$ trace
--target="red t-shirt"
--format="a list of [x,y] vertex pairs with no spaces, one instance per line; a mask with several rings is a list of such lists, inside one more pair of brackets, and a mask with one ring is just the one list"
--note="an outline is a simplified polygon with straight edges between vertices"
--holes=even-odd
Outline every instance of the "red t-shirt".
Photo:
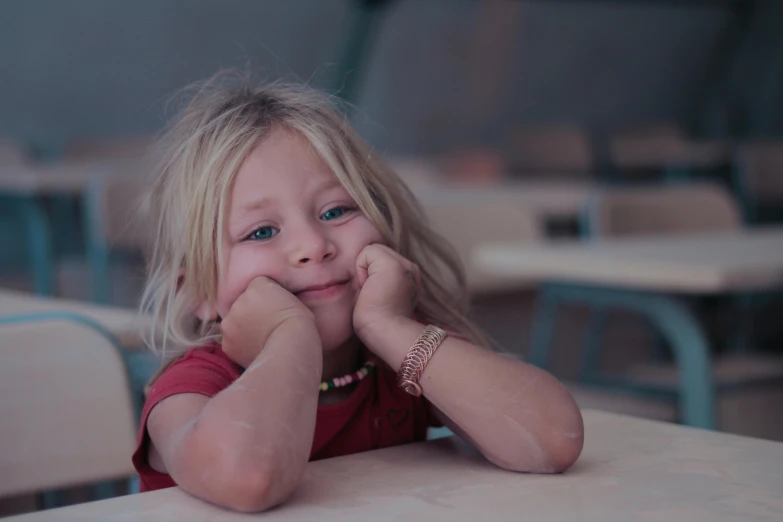
[[[428,426],[439,426],[438,421],[431,417],[426,399],[409,395],[397,386],[395,371],[379,362],[375,372],[361,380],[350,396],[342,402],[318,406],[315,431],[310,460],[316,460],[425,440]],[[192,349],[163,372],[151,387],[142,414],[137,448],[133,455],[133,463],[140,477],[141,492],[176,486],[170,475],[157,472],[149,466],[147,456],[149,441],[146,425],[151,410],[163,399],[181,393],[197,393],[212,397],[230,385],[241,376],[243,369],[226,355],[218,345]]]

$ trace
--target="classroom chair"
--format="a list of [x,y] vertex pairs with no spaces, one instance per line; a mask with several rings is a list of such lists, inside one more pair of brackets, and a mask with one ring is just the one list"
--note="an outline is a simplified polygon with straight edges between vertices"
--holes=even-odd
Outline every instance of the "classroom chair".
[[596,192],[587,204],[585,224],[586,236],[592,239],[615,237],[635,237],[673,235],[681,235],[691,233],[726,232],[742,228],[741,212],[736,202],[722,187],[713,184],[700,183],[696,184],[670,186],[660,185],[607,188]]
[[778,221],[783,220],[783,140],[761,140],[741,144],[736,148],[734,162],[734,176],[745,212],[746,219],[751,223],[766,221],[768,217]]
[[137,427],[129,378],[119,345],[110,334],[87,318],[64,316],[60,318],[40,315],[8,316],[0,318],[0,419],[0,438],[3,442],[0,452],[0,497],[48,492],[78,485],[95,484],[96,497],[114,496],[113,485],[106,482],[127,479],[135,475],[131,461]]
[[426,202],[424,208],[433,228],[443,236],[456,250],[466,269],[467,284],[471,295],[513,291],[521,284],[518,280],[508,279],[486,273],[476,268],[472,259],[472,250],[482,243],[501,242],[530,242],[539,240],[544,236],[539,220],[528,212],[524,208],[509,201],[433,201]]
[[[6,255],[12,258],[17,255],[12,253],[15,249],[24,250],[28,261],[33,268],[33,282],[36,292],[43,294],[52,294],[53,284],[49,268],[53,263],[53,254],[50,247],[49,219],[41,202],[35,194],[21,193],[12,190],[4,194],[0,185],[0,220],[5,221],[0,227],[6,226],[5,247]],[[8,139],[1,139],[0,144],[0,175],[14,176],[22,176],[28,173],[27,168],[34,164],[33,158],[21,143]]]
[[24,147],[19,143],[13,140],[5,139],[0,139],[0,168],[11,165],[24,165],[29,163],[32,159]]
[[544,125],[515,128],[510,134],[507,153],[508,165],[511,172],[518,176],[552,178],[570,178],[583,179],[591,176],[595,168],[595,160],[588,134],[577,125],[565,124],[561,125]]
[[145,135],[111,139],[79,139],[70,141],[64,149],[62,159],[66,161],[87,161],[92,162],[126,160],[137,160],[148,157],[153,143],[153,137]]
[[[588,204],[585,216],[584,228],[588,239],[599,240],[605,238],[638,238],[667,235],[685,236],[689,234],[729,232],[741,229],[743,225],[739,206],[727,191],[715,184],[696,183],[688,185],[628,187],[605,189],[595,194]],[[607,315],[607,310],[591,309],[583,353],[581,378],[584,382],[594,380],[598,376]],[[748,342],[748,325],[743,323],[736,331],[735,348]],[[747,304],[740,299],[737,303],[745,321],[749,320],[747,316]],[[655,336],[658,356],[667,353],[659,337]],[[699,308],[700,302],[696,299],[691,299],[688,303]]]
[[397,174],[408,187],[414,191],[439,187],[447,184],[442,167],[438,159],[434,157],[418,157],[392,156],[384,159],[387,167]]
[[609,139],[609,158],[613,169],[620,173],[618,181],[624,182],[633,181],[692,181],[697,171],[711,172],[729,164],[730,150],[728,144],[714,140],[695,140],[689,137],[682,128],[674,124],[657,124],[623,129],[612,134]]
[[111,296],[111,273],[112,261],[117,261],[125,267],[139,265],[138,260],[152,245],[153,237],[152,225],[148,222],[149,215],[146,197],[153,183],[149,176],[143,170],[143,163],[131,162],[108,175],[95,177],[90,180],[84,194],[84,227],[90,272],[92,300],[101,303],[109,303]]

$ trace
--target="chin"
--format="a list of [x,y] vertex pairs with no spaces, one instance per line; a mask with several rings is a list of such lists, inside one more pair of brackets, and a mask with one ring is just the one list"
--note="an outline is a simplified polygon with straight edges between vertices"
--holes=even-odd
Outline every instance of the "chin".
[[335,352],[354,336],[354,332],[352,318],[352,313],[347,314],[324,313],[322,309],[314,313],[316,325],[322,344],[322,348],[325,353]]

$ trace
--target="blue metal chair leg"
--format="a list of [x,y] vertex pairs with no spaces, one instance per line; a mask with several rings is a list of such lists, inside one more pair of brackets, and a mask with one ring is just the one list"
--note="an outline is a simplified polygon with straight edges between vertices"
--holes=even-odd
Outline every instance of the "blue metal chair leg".
[[688,307],[675,298],[661,295],[622,289],[565,284],[550,283],[545,286],[537,311],[532,340],[530,361],[538,366],[545,366],[547,359],[547,351],[554,328],[554,316],[558,302],[582,303],[591,306],[626,309],[642,314],[650,320],[664,336],[672,350],[679,372],[678,396],[682,420],[687,425],[709,429],[715,429],[715,391],[712,377],[709,344],[698,322]]
[[606,328],[608,311],[601,307],[595,307],[590,310],[588,319],[588,323],[585,335],[582,363],[580,374],[580,379],[584,382],[589,382],[597,378],[600,373],[600,367],[603,344],[605,340],[605,332]]
[[110,303],[110,250],[105,238],[103,227],[103,213],[100,209],[99,195],[94,195],[92,185],[82,198],[83,220],[83,232],[85,239],[85,244],[90,272],[91,297],[94,302],[105,304]]
[[670,298],[662,296],[651,296],[649,303],[649,315],[667,339],[672,350],[679,370],[679,399],[683,422],[688,425],[710,429],[716,428],[715,409],[715,392],[712,374],[709,345],[701,328],[688,307]]
[[543,285],[540,289],[535,308],[531,332],[531,336],[527,359],[529,363],[540,368],[546,368],[549,363],[549,358],[559,305],[558,299],[553,293],[551,288],[547,285]]
[[32,266],[35,292],[44,295],[53,295],[54,256],[49,221],[39,199],[34,196],[25,196],[14,199],[16,211],[22,222],[28,242],[28,254]]

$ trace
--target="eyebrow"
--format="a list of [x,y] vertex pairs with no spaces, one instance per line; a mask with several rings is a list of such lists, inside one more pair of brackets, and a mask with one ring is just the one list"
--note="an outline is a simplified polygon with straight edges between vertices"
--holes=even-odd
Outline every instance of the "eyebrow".
[[[241,212],[246,213],[257,210],[263,209],[269,206],[274,202],[272,200],[263,196],[262,198],[248,202],[241,207]],[[336,179],[328,179],[315,186],[312,190],[313,193],[317,194],[336,188],[343,188],[342,184]]]
[[260,198],[262,199],[254,200],[250,201],[241,207],[241,212],[246,213],[268,207],[273,202],[268,198]]
[[313,192],[317,194],[321,192],[335,188],[344,188],[338,179],[327,179],[315,186]]

